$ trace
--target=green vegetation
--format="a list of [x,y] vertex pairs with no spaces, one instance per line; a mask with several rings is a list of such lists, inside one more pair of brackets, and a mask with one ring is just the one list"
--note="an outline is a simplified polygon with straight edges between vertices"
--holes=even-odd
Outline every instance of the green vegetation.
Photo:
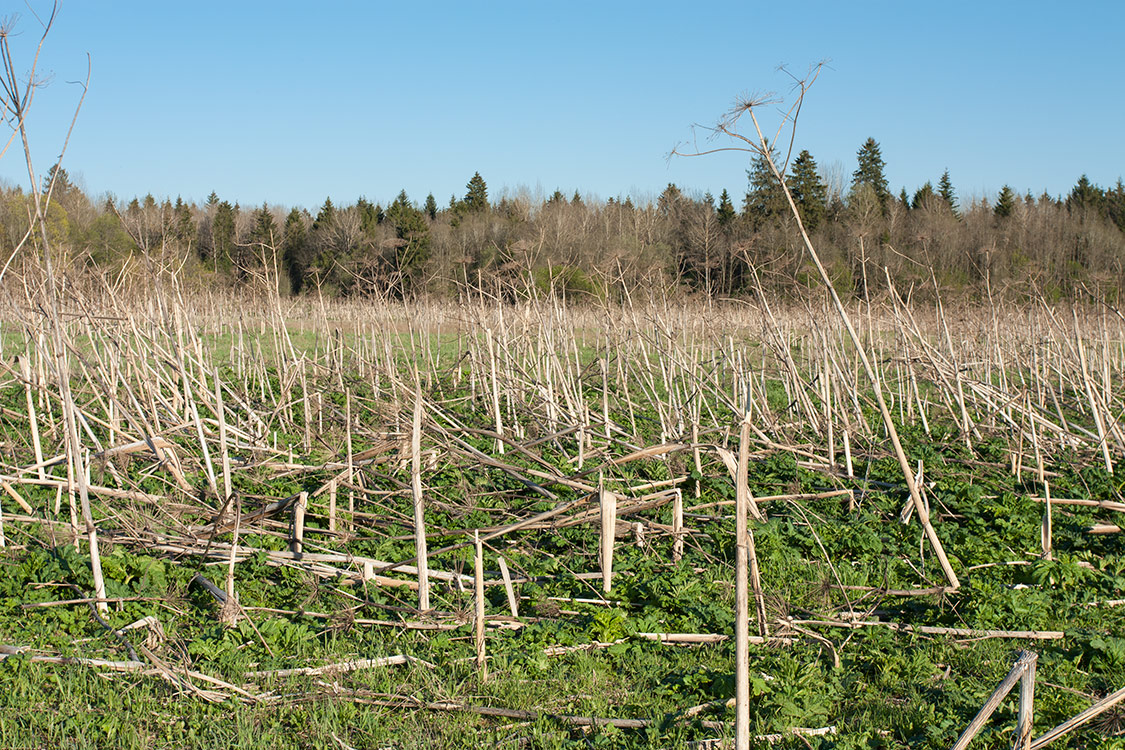
[[[967,431],[946,373],[914,359],[881,358],[881,376],[911,459],[920,462],[937,532],[963,583],[949,591],[917,523],[897,520],[908,495],[877,418],[841,370],[823,380],[823,364],[850,357],[838,336],[821,337],[822,316],[777,306],[763,340],[758,317],[740,305],[704,311],[538,303],[486,307],[444,332],[411,321],[440,319],[440,307],[365,306],[365,325],[335,333],[356,311],[334,302],[299,336],[251,297],[240,300],[241,321],[206,318],[214,303],[203,297],[178,313],[191,325],[133,325],[128,299],[114,298],[72,349],[82,353],[74,393],[99,445],[125,445],[134,439],[126,396],[154,405],[151,434],[169,441],[189,491],[147,447],[89,462],[108,610],[99,616],[86,600],[95,588],[84,530],[72,531],[66,493],[36,483],[25,382],[16,367],[0,380],[3,433],[10,449],[2,472],[33,513],[2,500],[8,546],[0,557],[0,644],[15,652],[0,661],[0,746],[146,747],[678,747],[732,734],[734,685],[734,483],[718,448],[739,452],[730,393],[748,389],[757,437],[751,437],[748,488],[768,517],[753,524],[770,641],[750,647],[752,735],[781,734],[778,747],[949,747],[1007,672],[1021,647],[1039,653],[1035,736],[1120,687],[1125,660],[1125,569],[1121,534],[1090,534],[1122,501],[1121,465],[1103,461],[1076,356],[1037,336],[1053,319],[1024,310],[995,310],[998,336],[956,354],[970,426]],[[411,419],[416,379],[424,400],[419,462],[432,572],[430,610],[418,612],[417,576],[383,567],[413,558]],[[486,680],[477,669],[474,635],[471,530],[486,534],[547,513],[553,516],[485,540]],[[602,593],[597,477],[619,498],[612,591]],[[1079,321],[1094,372],[1120,372],[1120,351],[1097,343],[1121,331],[1085,314]],[[890,352],[939,340],[940,320],[920,338],[890,316],[873,322],[871,347]],[[1084,747],[1119,747],[1119,707],[1061,742]],[[62,413],[49,383],[35,403],[47,455],[58,454]],[[1016,713],[1015,695],[1003,704],[973,746],[1009,746]],[[224,592],[236,514],[240,514],[233,608],[208,592],[199,575]],[[1041,551],[1044,481],[1055,499],[1050,560]],[[293,554],[294,498],[308,492],[300,556]],[[502,555],[514,579],[520,615],[513,619],[498,565]],[[677,560],[674,509],[677,494],[685,506],[682,558]],[[111,350],[132,374],[107,392]],[[7,338],[6,349],[29,352],[36,372],[36,339]],[[1018,383],[1024,395],[997,410],[993,396]],[[232,506],[224,498],[222,456],[231,459]],[[227,442],[218,433],[215,386],[222,392]],[[331,666],[392,657],[400,660],[332,671]],[[1122,393],[1097,385],[1099,397],[1119,406]],[[841,440],[848,430],[853,475],[848,477]],[[106,408],[110,392],[120,399],[116,421]],[[61,463],[47,470],[50,482],[66,476]],[[834,731],[797,737],[794,727]]]

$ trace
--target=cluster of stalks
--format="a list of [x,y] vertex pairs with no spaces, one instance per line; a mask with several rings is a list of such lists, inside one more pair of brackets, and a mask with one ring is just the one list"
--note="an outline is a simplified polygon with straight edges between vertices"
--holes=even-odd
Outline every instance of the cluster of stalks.
[[[1043,488],[1043,555],[1051,555],[1051,495],[1049,466],[1065,460],[1101,461],[1110,473],[1125,446],[1121,417],[1125,404],[1118,381],[1125,366],[1125,317],[1105,303],[1061,311],[1041,300],[957,307],[892,297],[849,305],[854,338],[824,298],[817,302],[655,300],[567,305],[552,297],[512,302],[475,288],[454,303],[185,294],[174,274],[135,292],[126,287],[8,285],[3,299],[1,380],[7,441],[0,466],[0,527],[8,541],[36,537],[82,546],[90,554],[98,608],[108,607],[98,556],[98,537],[172,557],[224,560],[225,586],[197,577],[219,599],[226,622],[253,616],[237,600],[235,566],[257,551],[246,536],[285,538],[288,551],[264,550],[267,564],[394,590],[411,615],[355,622],[438,631],[474,621],[480,671],[487,674],[486,627],[519,627],[519,573],[513,576],[500,547],[544,530],[588,523],[600,530],[596,569],[576,571],[611,594],[615,545],[668,543],[669,557],[679,560],[695,532],[684,523],[700,486],[691,473],[736,486],[737,577],[755,601],[756,638],[746,635],[751,610],[739,600],[738,661],[745,664],[748,644],[771,639],[749,518],[763,520],[766,500],[751,496],[747,474],[756,457],[781,451],[841,489],[859,462],[888,455],[888,432],[908,425],[925,432],[951,425],[970,452],[979,440],[1006,435],[1011,473],[1031,476]],[[437,471],[484,472],[499,479],[489,527],[433,526],[433,507],[456,519],[476,509],[475,500],[426,481]],[[414,554],[402,560],[379,560],[354,553],[354,545],[413,525]],[[439,611],[430,597],[432,583],[476,592],[473,613]],[[924,497],[903,507],[902,523],[917,514],[940,560],[945,557]],[[956,589],[960,580],[946,562],[943,578],[900,593]],[[507,611],[487,613],[484,587],[505,586]],[[637,482],[630,463],[664,464],[659,481]],[[912,462],[902,482],[924,496],[926,466]],[[294,480],[306,490],[278,499],[267,488]],[[456,552],[474,549],[473,574],[461,572]],[[722,634],[647,634],[669,642]],[[43,296],[64,300],[56,315],[44,314]]]

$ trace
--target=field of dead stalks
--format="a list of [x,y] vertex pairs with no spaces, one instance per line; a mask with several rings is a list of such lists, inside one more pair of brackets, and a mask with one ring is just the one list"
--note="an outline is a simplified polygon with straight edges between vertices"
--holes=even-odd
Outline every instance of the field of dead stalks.
[[946,305],[889,298],[848,308],[861,344],[857,348],[827,301],[654,301],[575,306],[548,299],[507,304],[474,292],[454,302],[400,303],[188,294],[166,283],[145,294],[76,294],[55,320],[22,293],[0,299],[0,532],[0,746],[132,748],[733,747],[737,726],[755,746],[816,747],[1125,747],[1125,546],[1121,534],[1125,319],[1110,306],[1055,307],[1042,302]]

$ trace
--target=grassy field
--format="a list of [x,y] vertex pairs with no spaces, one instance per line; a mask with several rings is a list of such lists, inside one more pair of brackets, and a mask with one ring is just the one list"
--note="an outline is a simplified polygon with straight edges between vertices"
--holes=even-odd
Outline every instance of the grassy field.
[[[1125,326],[1113,308],[883,302],[850,310],[879,387],[866,375],[857,348],[826,304],[650,302],[570,307],[550,300],[502,303],[480,296],[453,303],[328,302],[177,294],[158,288],[145,295],[95,295],[70,311],[59,337],[20,298],[6,298],[0,316],[4,551],[0,552],[0,747],[226,748],[733,747],[736,711],[739,508],[749,508],[752,537],[746,701],[753,744],[765,747],[951,747],[1024,651],[1035,653],[1033,739],[1125,686],[1125,556],[1121,533]],[[1118,703],[1054,742],[1057,747],[1125,747],[1125,704]],[[973,747],[1012,746],[1020,701],[1018,685],[977,735]],[[900,439],[921,503],[914,502],[891,433]]]

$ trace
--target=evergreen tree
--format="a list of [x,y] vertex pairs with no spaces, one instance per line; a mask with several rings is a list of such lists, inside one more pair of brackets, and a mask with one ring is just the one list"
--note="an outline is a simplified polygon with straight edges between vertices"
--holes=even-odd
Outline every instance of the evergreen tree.
[[546,205],[567,205],[567,200],[560,190],[556,189],[552,195],[546,200]]
[[1015,206],[1016,197],[1013,191],[1008,185],[1004,185],[1001,190],[998,196],[997,201],[993,209],[994,215],[1001,218],[1009,217],[1012,213]]
[[481,212],[486,211],[489,207],[486,184],[479,172],[475,172],[473,176],[467,184],[467,192],[464,199],[465,207],[472,212]]
[[952,210],[956,208],[956,196],[952,184],[948,168],[944,170],[939,182],[938,189],[938,193],[942,199],[946,201]]
[[571,205],[576,206],[583,206],[584,204],[580,194],[576,188],[574,195],[571,199]]
[[910,206],[913,211],[925,207],[935,198],[935,193],[931,182],[927,181],[924,185],[915,192]]
[[219,203],[215,210],[215,214],[212,225],[212,232],[213,253],[212,260],[216,269],[222,269],[229,268],[234,258],[236,223],[236,210],[229,202],[224,200]]
[[1106,191],[1105,196],[1105,208],[1107,216],[1120,230],[1125,231],[1125,187],[1120,177],[1114,188]]
[[356,206],[360,221],[360,228],[367,239],[375,239],[378,225],[381,221],[379,208],[371,203],[361,196],[358,200]]
[[[748,172],[749,188],[743,203],[743,215],[749,219],[754,226],[760,226],[772,217],[788,213],[788,203],[780,184],[770,168],[765,156],[759,155],[754,160],[751,168]],[[772,154],[775,165],[778,158]]]
[[1104,199],[1104,193],[1100,188],[1090,182],[1084,173],[1073,188],[1066,200],[1066,206],[1069,212],[1084,217],[1100,214]]
[[418,284],[422,269],[429,258],[431,241],[429,234],[429,225],[423,212],[419,210],[410,202],[404,189],[387,211],[386,218],[394,227],[396,236],[400,241],[396,249],[396,262],[400,275],[403,291]]
[[294,207],[286,218],[282,248],[283,261],[290,283],[292,293],[297,294],[301,292],[305,283],[305,279],[309,264],[309,245],[305,221],[300,211]]
[[52,195],[52,199],[65,203],[67,198],[74,194],[81,192],[71,181],[65,168],[63,168],[58,164],[54,164],[44,177],[43,184],[43,190],[44,194],[50,188],[53,180],[54,184]]
[[791,196],[799,211],[804,225],[810,232],[823,222],[827,209],[827,187],[819,177],[816,162],[807,150],[802,150],[794,161],[787,181]]
[[314,231],[329,227],[335,219],[336,209],[330,198],[328,196],[318,213],[314,221],[312,228]]
[[666,216],[677,214],[684,200],[682,193],[674,183],[669,183],[658,199],[657,206],[660,213]]
[[737,215],[730,198],[728,191],[725,188],[721,193],[717,210],[717,219],[720,226],[724,228],[730,225]]
[[424,206],[424,211],[430,220],[435,220],[437,212],[437,204],[434,196],[431,191],[427,196]]
[[178,196],[173,210],[175,218],[173,233],[180,242],[188,242],[195,233],[195,225],[190,207]]
[[867,185],[871,187],[880,205],[885,211],[890,197],[888,183],[884,172],[885,166],[878,143],[872,138],[868,138],[858,151],[857,155],[858,167],[853,173],[852,190],[861,185]]
[[269,210],[265,201],[262,206],[254,215],[254,222],[250,237],[251,243],[253,244],[273,246],[275,241],[276,226],[272,214]]

